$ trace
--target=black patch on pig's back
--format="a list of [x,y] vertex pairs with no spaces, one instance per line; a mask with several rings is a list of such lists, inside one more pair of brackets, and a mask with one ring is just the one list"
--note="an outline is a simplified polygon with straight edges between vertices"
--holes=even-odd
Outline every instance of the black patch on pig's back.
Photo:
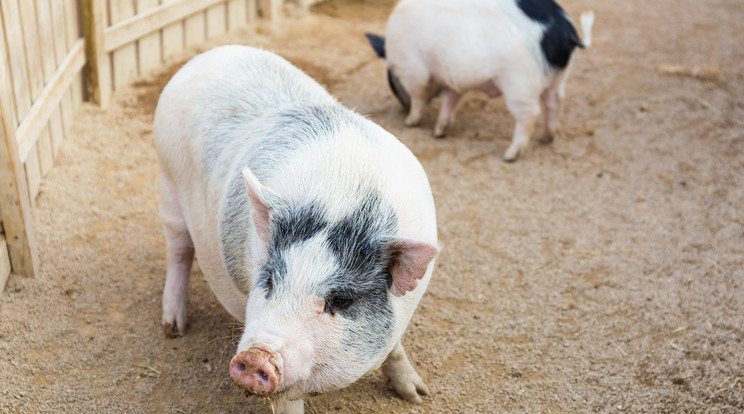
[[542,52],[546,60],[551,67],[558,70],[562,70],[567,66],[575,46],[584,47],[573,25],[561,7],[552,0],[517,0],[517,4],[526,16],[544,26],[543,33],[540,44]]

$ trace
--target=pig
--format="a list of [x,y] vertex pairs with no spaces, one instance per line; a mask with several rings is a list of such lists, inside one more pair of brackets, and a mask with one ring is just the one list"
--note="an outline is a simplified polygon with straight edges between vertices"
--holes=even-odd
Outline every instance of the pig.
[[516,120],[512,142],[504,154],[504,161],[515,161],[526,149],[540,111],[540,99],[545,107],[545,130],[539,140],[549,144],[558,130],[559,107],[563,98],[568,70],[574,48],[588,48],[591,44],[591,29],[594,19],[594,12],[584,12],[580,18],[585,40],[580,40],[569,18],[557,3],[552,0],[402,0],[395,6],[388,20],[385,37],[367,33],[367,37],[378,56],[387,59],[389,86],[408,113],[404,124],[414,126],[420,123],[426,103],[436,95],[441,94],[441,106],[434,130],[434,137],[442,137],[454,120],[454,109],[460,97],[467,91],[481,91],[494,98],[503,93],[509,110]]
[[247,393],[279,400],[280,413],[303,413],[303,397],[345,387],[380,365],[392,389],[409,402],[418,402],[429,390],[412,366],[401,343],[402,336],[430,280],[439,249],[434,202],[426,173],[411,151],[395,137],[371,121],[347,109],[307,75],[274,53],[245,46],[227,45],[196,55],[173,76],[162,92],[156,108],[153,132],[158,156],[161,197],[160,209],[167,251],[166,279],[162,297],[162,324],[167,337],[186,333],[189,275],[194,256],[211,289],[227,311],[245,326],[228,370],[233,382]]

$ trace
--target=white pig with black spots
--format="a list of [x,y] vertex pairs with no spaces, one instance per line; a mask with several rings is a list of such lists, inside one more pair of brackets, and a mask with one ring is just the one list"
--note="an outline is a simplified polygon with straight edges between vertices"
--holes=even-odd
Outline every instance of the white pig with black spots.
[[586,48],[591,45],[591,29],[594,19],[593,12],[582,13],[581,20],[584,41],[580,40],[570,19],[554,0],[403,0],[396,5],[389,18],[385,37],[366,34],[376,53],[387,60],[389,86],[408,113],[404,124],[414,126],[420,123],[426,103],[439,93],[441,97],[441,106],[434,130],[435,137],[442,137],[454,120],[455,106],[464,93],[475,90],[484,92],[491,97],[504,95],[507,107],[516,120],[512,141],[502,158],[507,161],[514,161],[525,151],[541,110],[540,100],[545,108],[545,129],[538,139],[545,143],[551,142],[558,129],[559,108],[564,95],[570,61],[575,47]]
[[425,172],[412,153],[393,136],[369,120],[343,107],[316,82],[280,57],[266,51],[236,45],[219,47],[197,56],[176,73],[162,92],[155,114],[154,133],[160,166],[161,208],[167,251],[167,271],[163,297],[163,326],[167,337],[185,333],[187,322],[188,279],[194,256],[219,301],[245,327],[229,368],[233,383],[247,392],[280,400],[280,412],[303,413],[302,397],[345,387],[379,366],[396,392],[407,401],[418,402],[429,390],[410,364],[400,340],[429,282],[438,248],[434,202]]

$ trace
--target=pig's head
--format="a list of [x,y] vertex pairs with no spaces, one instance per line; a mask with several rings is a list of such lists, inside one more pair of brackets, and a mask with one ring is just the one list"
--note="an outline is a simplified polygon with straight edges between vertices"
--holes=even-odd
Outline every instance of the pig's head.
[[437,247],[421,241],[396,237],[397,219],[394,211],[373,188],[361,193],[347,210],[330,214],[320,200],[293,205],[259,183],[248,168],[244,173],[257,244],[252,250],[256,258],[253,268],[256,276],[248,298],[244,331],[235,356],[230,363],[230,374],[235,384],[253,394],[289,399],[295,399],[347,386],[382,362],[402,333],[401,321],[396,318],[394,301],[406,302],[405,294],[414,290],[438,251]]
[[[411,103],[410,97],[403,86],[391,67],[388,67],[387,74],[389,85],[393,93],[406,111],[408,111]],[[386,58],[385,45],[385,37],[369,33],[365,33],[373,49],[380,58]]]

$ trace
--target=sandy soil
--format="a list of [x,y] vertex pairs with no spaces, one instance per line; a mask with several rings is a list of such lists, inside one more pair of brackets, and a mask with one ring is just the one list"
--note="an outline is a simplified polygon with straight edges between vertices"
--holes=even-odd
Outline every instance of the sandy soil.
[[[512,165],[500,161],[515,125],[501,100],[473,94],[458,106],[457,121],[445,140],[430,136],[439,102],[433,101],[421,128],[404,128],[402,111],[385,84],[385,64],[367,46],[363,31],[383,32],[391,1],[326,5],[320,14],[306,16],[282,26],[254,28],[212,44],[236,42],[262,46],[291,60],[329,88],[340,100],[394,133],[413,150],[428,171],[437,205],[442,251],[434,277],[403,340],[410,356],[433,392],[419,406],[408,404],[389,391],[380,372],[372,372],[347,389],[308,399],[308,413],[573,412],[744,412],[744,52],[744,3],[737,0],[658,0],[654,1],[564,0],[563,6],[576,21],[580,12],[593,7],[597,15],[592,49],[578,53],[568,84],[562,134],[548,147],[533,142],[524,157]],[[34,214],[42,270],[36,278],[12,277],[0,299],[0,412],[270,413],[265,400],[245,398],[230,382],[227,368],[240,330],[210,292],[201,274],[193,276],[189,334],[181,339],[164,339],[160,322],[160,298],[164,276],[164,249],[157,209],[156,161],[150,127],[157,96],[180,62],[115,94],[115,101],[107,110],[85,104],[60,152],[58,164],[43,183]]]

